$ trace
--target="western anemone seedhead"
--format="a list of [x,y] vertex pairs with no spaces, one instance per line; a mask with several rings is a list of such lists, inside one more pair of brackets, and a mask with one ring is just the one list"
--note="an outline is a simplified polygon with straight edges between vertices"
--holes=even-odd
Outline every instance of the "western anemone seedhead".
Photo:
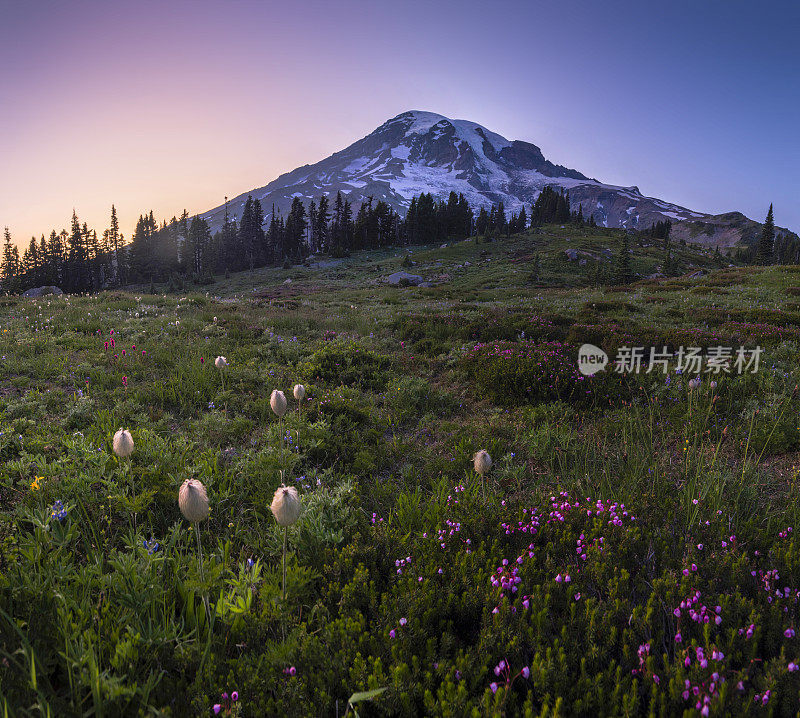
[[224,356],[218,356],[215,360],[215,367],[219,369],[223,369],[228,366],[228,362]]
[[134,449],[134,442],[132,438],[131,433],[127,430],[120,428],[115,434],[113,438],[113,450],[116,456],[123,458],[129,457],[132,453]]
[[293,389],[293,393],[294,397],[298,402],[303,400],[305,396],[306,392],[304,385],[300,384],[296,384]]
[[479,450],[473,458],[474,470],[480,475],[487,474],[492,465],[492,460],[489,454],[486,450]]
[[201,521],[207,518],[209,514],[209,502],[206,490],[204,486],[199,480],[189,478],[185,480],[179,489],[178,498],[179,507],[184,517],[192,523]]
[[276,491],[270,508],[278,523],[283,527],[287,527],[295,523],[298,519],[301,512],[301,502],[297,490],[293,487],[280,486]]
[[273,390],[270,399],[270,405],[274,413],[281,419],[285,414],[287,409],[287,401],[283,392],[279,390]]
[[695,390],[699,388],[701,383],[701,381],[699,377],[695,377],[697,378],[690,379],[688,383],[688,386],[689,390]]

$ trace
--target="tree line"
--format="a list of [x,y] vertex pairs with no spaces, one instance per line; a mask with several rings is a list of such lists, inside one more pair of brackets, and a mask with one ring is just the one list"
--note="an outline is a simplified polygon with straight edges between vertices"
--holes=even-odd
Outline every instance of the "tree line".
[[[339,191],[332,202],[326,194],[310,202],[308,209],[300,198],[294,198],[286,217],[272,206],[267,216],[259,200],[248,195],[238,219],[230,214],[226,200],[222,226],[213,234],[207,220],[184,210],[180,216],[157,222],[152,211],[140,216],[129,243],[121,233],[116,210],[112,204],[109,226],[99,235],[73,212],[69,230],[51,231],[49,237],[33,238],[21,254],[6,227],[0,263],[0,282],[5,293],[17,293],[31,287],[55,285],[70,293],[89,292],[136,283],[192,280],[200,284],[213,283],[215,275],[261,267],[302,263],[311,253],[343,257],[355,251],[392,246],[429,244],[454,238],[483,237],[490,240],[553,223],[597,227],[592,213],[586,220],[581,204],[573,210],[568,191],[547,185],[527,211],[525,206],[508,215],[502,202],[475,212],[463,195],[451,192],[447,200],[437,200],[429,192],[412,197],[406,216],[402,217],[386,202],[369,198],[354,212],[349,199]],[[757,247],[737,249],[736,260],[754,263],[800,263],[800,241],[782,234],[776,241],[771,205]],[[669,240],[672,223],[668,220],[654,224],[644,233],[664,241],[666,270],[673,269]],[[623,281],[629,277],[628,251],[622,253],[619,273]]]

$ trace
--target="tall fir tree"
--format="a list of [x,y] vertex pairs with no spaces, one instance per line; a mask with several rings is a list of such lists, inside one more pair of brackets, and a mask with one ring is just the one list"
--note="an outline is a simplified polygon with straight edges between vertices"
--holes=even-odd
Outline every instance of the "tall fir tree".
[[630,284],[632,277],[631,268],[630,249],[628,233],[626,231],[623,237],[620,252],[617,259],[616,274],[615,279],[618,284]]
[[4,240],[2,256],[2,260],[0,263],[0,276],[2,279],[2,288],[5,293],[12,294],[17,293],[20,287],[21,273],[20,259],[18,249],[16,245],[12,244],[11,235],[8,227],[4,227]]
[[771,203],[766,218],[763,225],[757,248],[757,262],[762,265],[768,265],[773,263],[774,259],[775,225],[774,227],[773,206]]

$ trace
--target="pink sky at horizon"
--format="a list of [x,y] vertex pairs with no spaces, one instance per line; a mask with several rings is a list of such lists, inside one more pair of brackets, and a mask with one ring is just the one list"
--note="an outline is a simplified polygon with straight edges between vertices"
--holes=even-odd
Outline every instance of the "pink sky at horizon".
[[[108,225],[111,203],[116,205],[123,231],[129,239],[139,214],[152,210],[160,221],[182,212],[201,213],[305,163],[313,163],[350,144],[398,113],[415,108],[475,121],[504,136],[535,142],[549,159],[611,184],[638,185],[642,192],[700,211],[721,212],[739,209],[760,222],[770,201],[775,201],[777,225],[800,228],[800,213],[796,201],[798,147],[791,119],[798,104],[797,77],[768,70],[792,65],[797,53],[789,39],[791,4],[779,15],[732,0],[740,15],[717,13],[683,1],[659,10],[617,0],[602,5],[574,0],[557,9],[548,3],[499,1],[487,17],[485,5],[474,0],[432,3],[343,0],[339,4],[196,0],[122,2],[36,0],[6,3],[0,25],[0,226],[8,226],[16,243],[67,227],[73,210],[99,233]],[[631,75],[648,79],[632,88],[606,79]],[[756,111],[767,96],[780,111],[765,115]],[[694,23],[677,22],[689,11]]]

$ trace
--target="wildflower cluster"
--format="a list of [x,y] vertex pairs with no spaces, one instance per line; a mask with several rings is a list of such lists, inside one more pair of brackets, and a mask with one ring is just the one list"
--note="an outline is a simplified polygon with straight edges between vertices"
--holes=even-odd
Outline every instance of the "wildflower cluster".
[[221,703],[214,704],[212,710],[214,715],[238,715],[241,709],[241,705],[239,702],[239,695],[237,691],[233,691],[230,695],[226,692],[221,693]]
[[67,510],[62,501],[58,499],[52,506],[50,512],[50,519],[58,521],[63,521],[67,516]]

